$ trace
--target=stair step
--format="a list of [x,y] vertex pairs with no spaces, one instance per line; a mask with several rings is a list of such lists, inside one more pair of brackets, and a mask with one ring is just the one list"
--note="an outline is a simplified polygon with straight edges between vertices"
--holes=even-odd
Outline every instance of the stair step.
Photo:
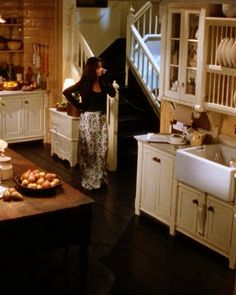
[[149,132],[159,132],[159,119],[153,110],[139,84],[136,80],[135,76],[129,70],[128,79],[128,86],[125,86],[125,76],[126,48],[126,40],[121,38],[117,40],[99,56],[104,59],[109,75],[109,79],[111,82],[115,80],[119,85],[119,99],[118,122],[118,167],[122,161],[123,162],[132,155],[134,161],[136,161],[137,153],[137,142],[134,136],[148,133]]

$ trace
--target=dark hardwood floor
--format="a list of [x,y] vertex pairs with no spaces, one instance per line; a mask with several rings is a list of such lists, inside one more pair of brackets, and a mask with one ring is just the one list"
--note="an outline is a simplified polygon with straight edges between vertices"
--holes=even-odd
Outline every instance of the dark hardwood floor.
[[[89,268],[87,286],[83,291],[78,279],[77,267],[79,262],[77,246],[71,247],[66,260],[64,248],[48,253],[44,252],[38,253],[37,258],[21,256],[18,252],[14,257],[14,264],[9,264],[6,270],[17,288],[25,293],[38,294],[60,294],[119,295],[123,294],[136,295],[140,294],[151,295],[176,295],[195,294],[234,295],[234,288],[235,272],[228,268],[228,260],[203,246],[182,235],[178,234],[174,237],[169,236],[167,227],[146,216],[137,217],[134,213],[134,208],[136,173],[136,160],[134,156],[126,158],[119,157],[119,164],[118,171],[109,173],[110,182],[109,186],[98,190],[89,192],[83,190],[79,183],[80,175],[79,168],[70,168],[68,163],[50,155],[50,145],[46,145],[40,142],[9,145],[12,149],[48,171],[53,171],[62,177],[64,181],[84,192],[96,201],[93,210],[92,235],[92,243],[90,249]],[[11,286],[7,283],[7,291]]]

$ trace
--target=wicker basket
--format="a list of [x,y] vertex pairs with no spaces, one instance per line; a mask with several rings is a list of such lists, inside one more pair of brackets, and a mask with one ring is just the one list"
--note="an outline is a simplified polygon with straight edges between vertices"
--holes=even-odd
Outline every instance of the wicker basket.
[[67,112],[67,106],[56,106],[56,110],[60,112]]
[[67,104],[67,113],[69,116],[78,117],[80,116],[80,110],[79,110],[75,107],[69,102]]

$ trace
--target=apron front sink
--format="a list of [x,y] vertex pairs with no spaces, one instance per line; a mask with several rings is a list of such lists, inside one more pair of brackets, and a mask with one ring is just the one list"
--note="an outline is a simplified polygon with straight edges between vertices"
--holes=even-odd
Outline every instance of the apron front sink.
[[206,145],[188,148],[178,149],[176,153],[176,179],[201,191],[208,193],[225,201],[233,201],[235,196],[235,186],[236,164],[236,149],[222,144],[209,144],[211,145]]

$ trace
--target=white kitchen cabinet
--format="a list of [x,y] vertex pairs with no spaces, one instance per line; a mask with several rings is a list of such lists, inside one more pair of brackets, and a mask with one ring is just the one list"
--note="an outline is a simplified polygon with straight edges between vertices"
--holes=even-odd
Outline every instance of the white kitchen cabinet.
[[73,117],[66,114],[68,113],[58,111],[54,108],[50,108],[50,121],[51,143],[51,155],[56,154],[60,158],[64,160],[68,160],[71,166],[73,167],[77,164],[78,160],[77,156],[78,150],[79,128],[79,117]]
[[178,183],[178,190],[177,215],[176,226],[178,231],[182,232],[226,256],[228,256],[231,248],[231,242],[233,219],[233,209],[232,204],[220,201],[212,196],[206,194],[181,183]]
[[5,90],[1,98],[1,105],[0,103],[1,110],[0,114],[1,126],[1,137],[10,143],[40,139],[44,139],[45,127],[44,121],[45,119],[44,110],[45,112],[45,105],[46,95],[44,91],[38,91],[27,93],[20,91],[15,92],[13,95],[6,91]]
[[175,186],[174,179],[174,156],[164,152],[153,145],[147,143],[142,141],[138,141],[138,160],[137,183],[136,191],[135,212],[139,215],[141,210],[142,211],[152,216],[170,226],[171,234],[173,226],[171,217],[172,201],[174,197]]
[[146,140],[146,135],[134,137],[138,140],[138,151],[137,174],[136,187],[135,212],[138,216],[143,212],[168,225],[170,234],[174,235],[176,231],[180,232],[221,254],[229,259],[229,268],[236,269],[236,207],[234,202],[226,202],[206,193],[200,191],[183,183],[175,181],[175,162],[176,148],[169,144],[161,143],[151,143]]
[[205,209],[205,197],[204,193],[202,193],[196,190],[178,183],[178,192],[177,215],[177,229],[186,233],[189,235],[202,235],[204,230],[203,226],[203,222]]
[[197,89],[200,81],[198,76],[201,71],[201,62],[200,58],[203,48],[201,41],[202,35],[202,30],[200,30],[200,25],[201,9],[195,9],[169,8],[168,12],[167,33],[167,46],[166,71],[165,96],[172,99],[172,100],[192,106],[196,105],[196,97],[198,94]]
[[233,213],[233,208],[229,204],[225,204],[212,196],[208,195],[207,200],[206,206],[207,212],[206,224],[205,235],[206,239],[212,244],[216,246],[223,251],[228,252],[230,248],[231,239],[232,235]]

